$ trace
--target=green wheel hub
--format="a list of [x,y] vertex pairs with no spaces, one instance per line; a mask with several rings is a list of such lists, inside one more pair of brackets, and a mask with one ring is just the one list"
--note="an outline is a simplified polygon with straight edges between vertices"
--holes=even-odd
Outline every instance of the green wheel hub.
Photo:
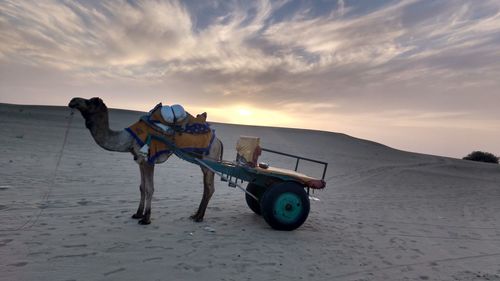
[[289,192],[285,192],[278,196],[276,200],[273,208],[273,212],[277,220],[283,223],[287,224],[295,222],[301,215],[303,210],[303,207],[301,199],[297,194]]

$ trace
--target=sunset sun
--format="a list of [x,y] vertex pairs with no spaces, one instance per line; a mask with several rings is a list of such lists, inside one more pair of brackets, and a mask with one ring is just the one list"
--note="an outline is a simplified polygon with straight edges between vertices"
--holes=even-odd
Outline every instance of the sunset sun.
[[246,108],[241,108],[237,110],[239,111],[238,112],[240,116],[245,117],[251,116],[253,113],[252,111]]

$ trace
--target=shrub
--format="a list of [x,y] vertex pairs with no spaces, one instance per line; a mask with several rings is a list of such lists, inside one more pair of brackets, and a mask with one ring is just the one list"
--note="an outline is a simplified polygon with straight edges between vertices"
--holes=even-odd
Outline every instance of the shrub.
[[491,153],[479,151],[474,151],[462,159],[467,160],[482,162],[490,163],[494,163],[498,164],[499,162],[499,158],[493,154]]

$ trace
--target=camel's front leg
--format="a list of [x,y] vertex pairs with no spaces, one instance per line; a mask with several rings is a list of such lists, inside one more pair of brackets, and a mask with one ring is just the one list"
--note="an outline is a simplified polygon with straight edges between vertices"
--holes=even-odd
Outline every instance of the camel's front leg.
[[144,167],[145,163],[141,163],[140,165],[139,163],[140,173],[140,201],[139,206],[136,212],[136,213],[131,217],[135,219],[139,219],[143,218],[145,201],[145,184]]
[[206,209],[211,198],[214,192],[214,173],[210,171],[205,168],[202,168],[203,176],[203,196],[198,209],[196,213],[190,217],[196,222],[199,222],[203,221]]
[[143,164],[144,187],[145,201],[144,214],[143,218],[139,221],[139,224],[146,225],[151,223],[150,217],[151,215],[151,203],[154,191],[154,182],[153,184],[154,176],[154,164],[150,165],[146,163]]

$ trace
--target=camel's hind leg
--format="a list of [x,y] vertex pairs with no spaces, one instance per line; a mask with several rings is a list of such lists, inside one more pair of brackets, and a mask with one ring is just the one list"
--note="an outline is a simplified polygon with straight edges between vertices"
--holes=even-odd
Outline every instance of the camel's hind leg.
[[142,164],[140,165],[142,165],[144,181],[144,189],[145,199],[144,214],[143,218],[139,221],[139,225],[140,224],[146,225],[151,223],[150,217],[151,215],[151,203],[154,191],[154,165],[150,165],[146,163]]
[[139,219],[143,218],[145,201],[145,196],[146,198],[145,191],[145,184],[144,167],[143,169],[144,164],[140,164],[139,166],[140,170],[140,182],[141,180],[140,187],[140,201],[139,206],[136,212],[136,213],[131,217],[135,219]]
[[214,185],[214,173],[210,171],[205,168],[202,168],[203,176],[203,196],[198,209],[196,213],[190,217],[194,220],[194,221],[199,222],[203,221],[203,217],[204,217],[206,209],[211,198],[215,190]]

